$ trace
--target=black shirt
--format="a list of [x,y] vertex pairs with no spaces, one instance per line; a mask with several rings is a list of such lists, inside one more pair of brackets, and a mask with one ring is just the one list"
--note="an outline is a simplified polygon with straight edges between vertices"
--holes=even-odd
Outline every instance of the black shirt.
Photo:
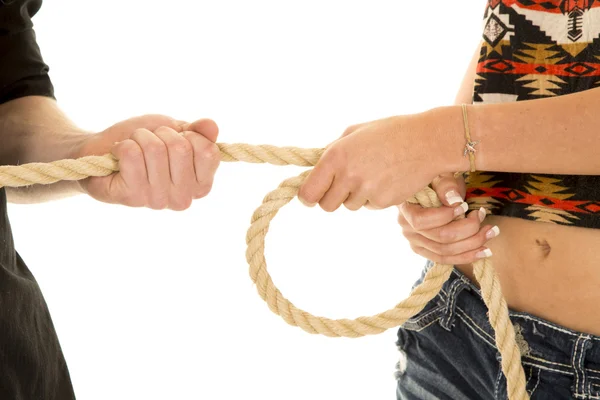
[[[69,374],[47,306],[37,282],[15,249],[6,207],[6,194],[4,189],[0,189],[0,400],[70,400],[75,398]],[[0,104],[21,97],[32,95],[54,97],[54,91],[48,73],[49,68],[43,61],[32,26],[31,19],[41,7],[42,0],[0,0]]]

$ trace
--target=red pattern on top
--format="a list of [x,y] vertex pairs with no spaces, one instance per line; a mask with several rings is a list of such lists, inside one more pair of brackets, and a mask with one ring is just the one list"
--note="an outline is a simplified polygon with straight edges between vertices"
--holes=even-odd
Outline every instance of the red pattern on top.
[[[493,10],[498,4],[503,3],[505,6],[510,7],[516,4],[520,8],[551,13],[557,13],[562,14],[561,5],[564,7],[564,12],[568,13],[577,8],[584,10],[591,8],[600,7],[600,2],[592,0],[534,0],[536,4],[526,5],[522,4],[519,0],[488,0],[488,4]],[[548,8],[541,5],[542,3],[554,6],[554,8]]]
[[[467,188],[467,198],[471,198],[492,197],[496,199],[508,200],[513,203],[517,203],[561,210],[568,211],[572,213],[593,214],[600,212],[600,205],[596,202],[588,200],[583,201],[579,200],[563,200],[550,196],[535,195],[519,190],[512,188],[501,187],[489,188],[478,187],[476,188]],[[475,190],[478,194],[474,194]],[[545,203],[543,200],[547,200]]]
[[[477,65],[477,73],[497,73],[523,75],[548,75],[568,77],[595,76],[600,76],[600,63],[584,62],[575,62],[551,65],[545,64],[531,64],[521,63],[510,60],[484,60]],[[542,66],[546,71],[537,70]]]

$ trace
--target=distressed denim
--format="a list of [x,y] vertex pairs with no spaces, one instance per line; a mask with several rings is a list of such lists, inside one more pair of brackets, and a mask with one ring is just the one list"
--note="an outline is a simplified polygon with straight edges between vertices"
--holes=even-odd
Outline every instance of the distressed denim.
[[[493,331],[487,319],[487,309],[481,297],[479,289],[463,274],[455,270],[438,296],[428,303],[422,311],[409,320],[399,329],[397,345],[401,355],[396,367],[397,391],[397,400],[444,400],[507,399],[506,382],[501,370],[499,353],[495,344]],[[510,311],[510,317],[514,325],[518,344],[522,354],[522,362],[526,376],[526,388],[532,400],[541,399],[600,399],[600,337],[573,331],[528,314]],[[434,264],[428,262],[425,271]]]

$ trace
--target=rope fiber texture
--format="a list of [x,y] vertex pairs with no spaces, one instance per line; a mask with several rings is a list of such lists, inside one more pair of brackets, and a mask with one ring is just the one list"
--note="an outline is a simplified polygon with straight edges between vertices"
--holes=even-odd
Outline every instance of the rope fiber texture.
[[[331,337],[348,337],[353,338],[381,333],[388,329],[399,326],[423,309],[427,303],[437,295],[453,271],[453,265],[434,264],[427,273],[422,283],[411,292],[410,296],[391,309],[373,316],[335,320],[313,315],[296,307],[284,297],[274,284],[268,272],[264,252],[266,235],[271,221],[280,209],[297,196],[300,187],[311,170],[282,182],[277,189],[267,194],[262,204],[252,215],[251,225],[246,234],[247,249],[246,254],[251,278],[256,285],[259,295],[268,305],[272,312],[282,317],[288,324],[298,327],[311,334],[320,334]],[[502,370],[506,378],[509,399],[521,400],[530,399],[525,387],[525,376],[521,361],[521,354],[516,342],[514,328],[509,318],[507,305],[502,293],[499,280],[489,258],[474,263],[474,274],[480,285],[483,298],[488,310],[489,321],[495,332],[495,341],[500,353]],[[18,187],[36,184],[49,184],[64,180],[78,180],[93,176],[107,176],[119,170],[118,161],[111,155],[85,157],[75,160],[61,160],[50,163],[33,163],[16,166],[0,166],[0,187]],[[279,147],[267,145],[229,144],[219,143],[222,161],[231,162],[266,163],[277,165],[315,166],[325,149],[306,149],[291,147]],[[439,207],[441,203],[432,189],[428,187],[407,200],[425,207]]]

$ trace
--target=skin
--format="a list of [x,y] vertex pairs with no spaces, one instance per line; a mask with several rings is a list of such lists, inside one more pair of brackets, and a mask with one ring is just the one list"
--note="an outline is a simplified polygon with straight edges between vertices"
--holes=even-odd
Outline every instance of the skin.
[[[596,312],[600,299],[600,277],[599,262],[600,230],[558,225],[497,216],[488,216],[481,220],[477,210],[456,217],[454,211],[461,202],[450,204],[445,195],[453,189],[464,199],[464,181],[454,178],[453,172],[469,170],[469,162],[461,155],[465,144],[462,116],[459,106],[449,106],[414,115],[396,116],[351,127],[330,146],[300,190],[299,197],[307,206],[320,205],[325,211],[332,211],[343,205],[352,210],[362,207],[382,208],[400,204],[399,223],[414,252],[437,262],[454,265],[473,280],[472,264],[483,250],[488,249],[493,253],[493,263],[501,282],[503,293],[511,309],[530,313],[573,330],[600,335],[600,314]],[[598,141],[597,128],[600,118],[594,108],[600,94],[597,88],[574,94],[547,99],[468,107],[472,138],[481,142],[477,147],[476,162],[478,170],[516,172],[600,175],[600,161],[597,156]],[[406,199],[431,182],[444,206],[437,209],[426,209],[404,203]],[[465,74],[465,78],[456,98],[456,104],[471,103],[477,51]],[[485,236],[495,225],[501,235],[490,239]],[[569,115],[577,115],[576,121]]]

